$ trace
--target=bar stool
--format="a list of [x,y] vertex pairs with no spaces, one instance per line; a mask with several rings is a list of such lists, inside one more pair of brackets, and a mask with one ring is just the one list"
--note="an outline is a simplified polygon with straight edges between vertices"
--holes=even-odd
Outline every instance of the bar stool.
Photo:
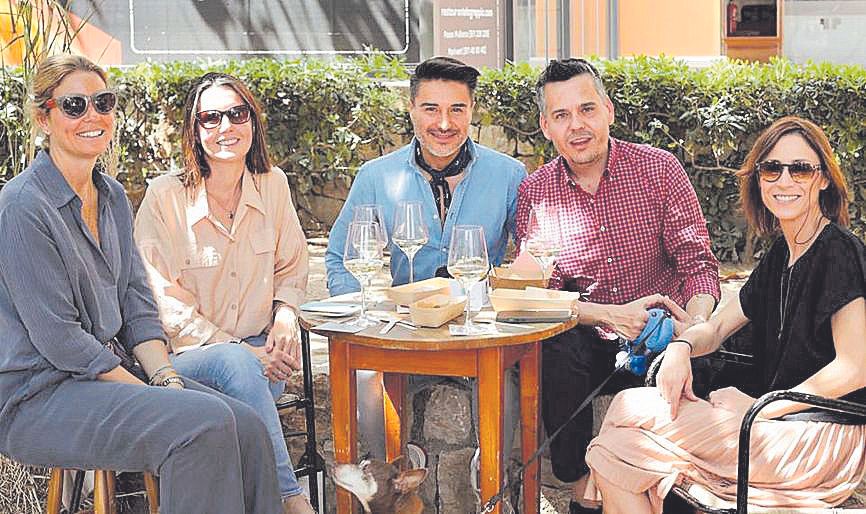
[[[319,454],[317,447],[313,383],[310,348],[310,337],[309,332],[301,327],[301,339],[303,382],[303,397],[291,394],[287,394],[278,399],[276,405],[278,413],[282,414],[290,409],[304,409],[306,431],[284,433],[285,438],[297,437],[301,436],[305,437],[305,451],[294,467],[294,471],[297,477],[308,477],[311,504],[320,514],[325,512],[324,478],[325,462],[323,457]],[[319,489],[320,472],[323,491],[321,503],[319,499]]]
[[[115,472],[110,470],[94,470],[94,514],[117,514],[117,509],[115,498]],[[63,493],[63,468],[51,468],[45,514],[61,514],[61,501]],[[145,471],[144,476],[145,489],[149,507],[149,514],[158,514],[159,509],[158,486],[156,477],[151,473]],[[73,492],[69,512],[74,513],[78,510],[81,498],[81,494],[85,471],[76,470],[73,486]]]

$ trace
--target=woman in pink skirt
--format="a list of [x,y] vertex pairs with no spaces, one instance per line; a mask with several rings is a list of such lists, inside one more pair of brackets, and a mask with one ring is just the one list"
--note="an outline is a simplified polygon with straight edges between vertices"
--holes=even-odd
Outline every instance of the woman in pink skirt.
[[[726,338],[751,321],[757,373],[763,392],[786,389],[866,404],[866,310],[864,273],[866,246],[846,228],[848,219],[846,182],[823,131],[811,122],[790,116],[775,122],[757,140],[739,173],[741,202],[750,225],[760,234],[781,233],[735,298],[709,321],[691,327],[669,345],[657,378],[658,387],[627,390],[615,397],[598,436],[588,446],[587,461],[592,473],[585,500],[603,502],[605,513],[661,513],[664,498],[675,484],[698,483],[723,500],[735,500],[738,436],[741,420],[756,399],[733,387],[712,391],[707,401],[694,396],[690,358],[713,353]],[[831,507],[845,500],[864,476],[866,432],[856,419],[837,413],[818,412],[803,404],[776,401],[761,411],[752,431],[749,503],[769,507]]]

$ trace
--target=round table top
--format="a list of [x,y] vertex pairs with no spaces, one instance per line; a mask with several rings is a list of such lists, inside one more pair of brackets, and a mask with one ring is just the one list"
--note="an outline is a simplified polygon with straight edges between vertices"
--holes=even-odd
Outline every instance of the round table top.
[[[452,324],[463,324],[464,316],[462,315],[437,328],[417,327],[413,330],[398,324],[384,334],[379,333],[388,321],[381,321],[356,333],[339,332],[319,329],[318,326],[329,321],[347,321],[352,318],[333,318],[302,311],[299,320],[302,327],[311,332],[331,338],[338,338],[342,341],[379,348],[422,351],[479,349],[491,347],[517,345],[546,339],[570,329],[577,325],[577,318],[573,317],[565,322],[513,324],[492,323],[495,330],[489,334],[466,336],[451,336],[448,326]],[[368,304],[368,313],[371,317],[385,320],[397,317],[409,320],[409,314],[399,315],[396,311],[396,307],[391,301],[384,300]],[[359,293],[351,293],[322,300],[329,302],[343,303],[359,301]],[[484,309],[476,316],[493,319],[493,312],[489,309]],[[486,326],[490,324],[476,321],[475,324]]]

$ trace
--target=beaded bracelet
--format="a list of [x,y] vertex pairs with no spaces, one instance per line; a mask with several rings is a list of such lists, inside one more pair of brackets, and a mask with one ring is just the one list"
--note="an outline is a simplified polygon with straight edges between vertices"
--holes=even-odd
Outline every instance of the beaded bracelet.
[[171,369],[173,370],[173,365],[171,364],[167,364],[162,366],[156,370],[151,374],[149,378],[149,382],[152,384],[155,378],[161,374],[165,371]]
[[172,375],[164,379],[160,385],[163,387],[165,387],[173,383],[181,386],[181,388],[185,388],[185,383],[183,379],[180,375]]

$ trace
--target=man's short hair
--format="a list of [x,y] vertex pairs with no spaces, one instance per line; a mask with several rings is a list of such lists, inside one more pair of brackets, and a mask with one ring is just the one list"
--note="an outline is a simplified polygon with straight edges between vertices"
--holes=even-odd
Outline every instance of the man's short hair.
[[545,85],[552,82],[561,82],[569,80],[574,77],[587,74],[592,77],[594,86],[596,90],[603,99],[608,99],[604,84],[598,71],[589,61],[579,58],[567,58],[569,59],[552,60],[543,71],[537,80],[535,88],[536,102],[541,113],[543,114],[545,109],[544,88]]
[[464,84],[469,88],[470,96],[474,98],[474,93],[477,83],[477,79],[480,73],[477,69],[462,62],[456,59],[448,57],[433,57],[423,62],[416,67],[410,79],[410,100],[414,103],[420,83],[425,80],[446,80],[459,82]]

